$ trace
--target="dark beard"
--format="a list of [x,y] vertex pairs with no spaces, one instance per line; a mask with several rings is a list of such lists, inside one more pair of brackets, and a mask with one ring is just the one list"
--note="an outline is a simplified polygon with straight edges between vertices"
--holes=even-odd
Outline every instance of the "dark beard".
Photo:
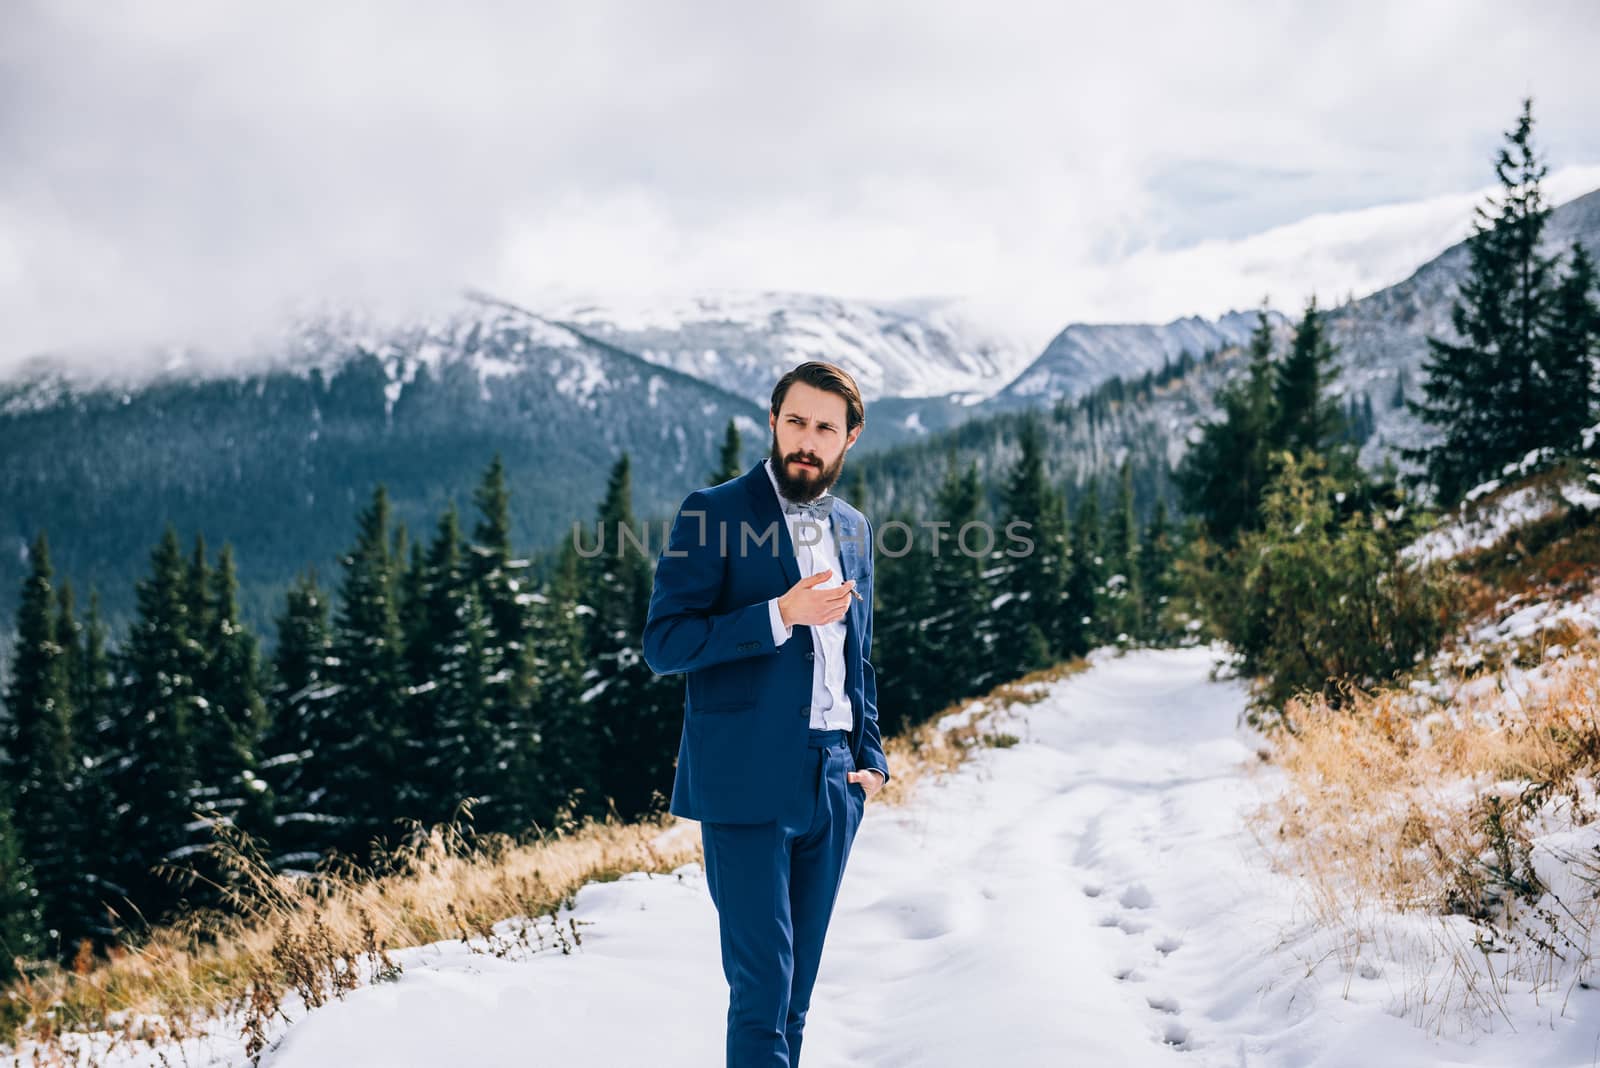
[[[784,458],[779,454],[777,440],[774,433],[769,450],[769,456],[776,482],[783,496],[792,502],[803,503],[817,499],[830,489],[840,475],[845,455],[843,451],[831,466],[821,469],[820,475],[815,478],[808,477],[798,481],[786,474]],[[802,455],[809,459],[820,462],[820,457],[809,454],[795,454],[792,458]]]

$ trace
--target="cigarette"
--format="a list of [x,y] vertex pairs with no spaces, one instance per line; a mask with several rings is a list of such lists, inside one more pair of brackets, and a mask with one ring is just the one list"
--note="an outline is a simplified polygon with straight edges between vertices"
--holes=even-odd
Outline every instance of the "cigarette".
[[854,587],[850,587],[850,593],[859,601],[863,601],[864,604],[864,599]]

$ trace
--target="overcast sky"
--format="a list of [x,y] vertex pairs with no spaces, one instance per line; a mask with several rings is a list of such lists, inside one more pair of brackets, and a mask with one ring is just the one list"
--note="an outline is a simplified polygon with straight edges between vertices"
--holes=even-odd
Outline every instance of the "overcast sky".
[[1161,320],[1271,303],[1292,311],[1314,290],[1324,302],[1390,284],[1467,232],[1472,205],[1493,182],[1492,154],[1529,93],[1556,201],[1600,186],[1600,4],[1589,2],[1186,3],[812,2],[804,3],[291,2],[0,0],[0,374],[27,353],[89,345],[137,346],[158,339],[227,345],[309,299],[417,309],[470,285],[536,304],[556,289],[618,294],[714,287],[805,290],[866,299],[959,294],[1033,338],[1073,321]]

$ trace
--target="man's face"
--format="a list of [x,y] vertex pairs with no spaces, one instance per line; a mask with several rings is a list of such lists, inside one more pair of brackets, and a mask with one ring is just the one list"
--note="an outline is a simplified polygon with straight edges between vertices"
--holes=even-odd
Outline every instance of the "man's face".
[[794,382],[787,390],[779,413],[774,417],[769,411],[769,425],[772,429],[771,460],[778,485],[786,498],[799,503],[815,499],[828,490],[840,475],[845,453],[860,434],[860,425],[846,437],[847,403],[842,396],[801,382]]

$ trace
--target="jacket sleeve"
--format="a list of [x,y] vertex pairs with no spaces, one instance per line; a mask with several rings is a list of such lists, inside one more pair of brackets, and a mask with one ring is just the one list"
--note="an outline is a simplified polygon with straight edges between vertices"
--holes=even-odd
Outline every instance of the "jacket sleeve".
[[652,593],[642,636],[642,654],[649,668],[659,676],[681,673],[736,659],[773,652],[776,648],[767,599],[725,612],[711,611],[720,596],[727,563],[714,527],[718,521],[703,490],[696,490],[686,498],[675,517],[666,545],[657,560]]
[[[863,734],[862,747],[862,767],[880,771],[884,777],[886,786],[890,778],[886,756],[882,747],[877,716],[877,690],[874,669],[870,661],[873,621],[873,603],[869,600],[865,606],[862,642],[862,662],[864,705],[861,714]],[[870,558],[874,552],[875,543],[870,521],[867,521],[867,552]],[[874,582],[873,599],[876,600],[876,586]]]

